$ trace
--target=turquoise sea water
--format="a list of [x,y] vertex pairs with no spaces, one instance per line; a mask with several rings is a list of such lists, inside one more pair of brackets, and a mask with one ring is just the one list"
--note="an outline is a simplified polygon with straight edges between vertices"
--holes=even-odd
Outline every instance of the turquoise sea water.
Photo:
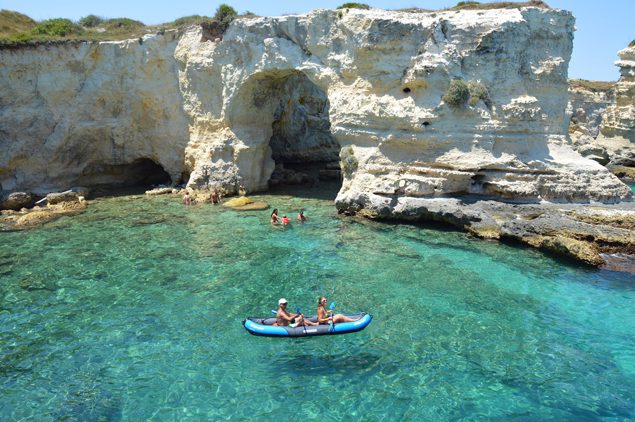
[[631,189],[631,191],[632,189],[634,193],[635,191],[635,183],[627,183],[627,184]]
[[[560,420],[627,420],[635,417],[635,283],[631,275],[571,266],[532,250],[473,239],[462,233],[409,225],[385,224],[338,216],[330,197],[266,195],[259,197],[295,218],[298,208],[305,208],[310,222],[282,231],[268,224],[270,211],[237,212],[210,205],[182,206],[173,198],[117,198],[95,201],[84,215],[59,220],[34,231],[0,233],[0,420],[271,420],[279,418],[363,421],[487,419]],[[251,337],[240,323],[246,315],[268,315],[282,295],[308,314],[321,294],[338,303],[335,311],[370,311],[375,321],[363,332],[348,335],[291,340]]]

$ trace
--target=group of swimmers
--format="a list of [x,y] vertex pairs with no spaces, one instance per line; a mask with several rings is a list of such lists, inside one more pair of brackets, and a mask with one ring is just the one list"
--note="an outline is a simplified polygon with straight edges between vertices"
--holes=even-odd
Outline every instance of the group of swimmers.
[[[273,226],[280,224],[287,227],[290,223],[290,221],[286,214],[279,218],[278,209],[274,209],[271,215],[271,219],[270,221]],[[297,217],[297,222],[302,223],[309,219],[304,215],[304,211],[301,209]]]
[[288,303],[286,299],[284,298],[279,299],[279,308],[276,315],[276,325],[281,326],[289,326],[293,327],[302,326],[314,326],[322,324],[329,324],[355,321],[351,318],[342,314],[336,314],[334,315],[331,309],[326,309],[327,298],[322,296],[318,298],[317,311],[317,322],[313,322],[305,318],[303,313],[289,313],[286,308]]
[[[216,204],[220,203],[221,196],[218,190],[216,189],[210,195],[206,202],[214,204]],[[195,203],[197,201],[190,195],[189,191],[186,191],[182,199],[182,203],[185,205],[191,205]]]

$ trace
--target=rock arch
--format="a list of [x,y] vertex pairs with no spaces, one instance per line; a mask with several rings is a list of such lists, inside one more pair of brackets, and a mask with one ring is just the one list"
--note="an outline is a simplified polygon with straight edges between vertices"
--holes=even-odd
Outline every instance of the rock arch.
[[[329,101],[325,92],[304,73],[297,70],[287,70],[264,71],[251,76],[241,87],[229,110],[227,120],[233,132],[246,148],[242,149],[236,163],[245,186],[254,186],[259,190],[263,190],[287,177],[291,177],[288,181],[303,182],[317,180],[321,173],[322,177],[338,177],[338,170],[325,171],[328,163],[330,167],[338,167],[340,145],[331,133],[329,117]],[[262,165],[241,165],[246,159]],[[300,168],[308,177],[297,177]]]

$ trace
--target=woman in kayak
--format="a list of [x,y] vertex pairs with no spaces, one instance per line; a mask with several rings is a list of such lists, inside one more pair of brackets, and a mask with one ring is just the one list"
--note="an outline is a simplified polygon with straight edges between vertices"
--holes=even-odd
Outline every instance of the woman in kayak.
[[352,322],[356,320],[341,314],[332,315],[333,310],[326,310],[325,308],[327,301],[327,297],[321,297],[318,299],[317,314],[318,324],[340,323],[343,322]]

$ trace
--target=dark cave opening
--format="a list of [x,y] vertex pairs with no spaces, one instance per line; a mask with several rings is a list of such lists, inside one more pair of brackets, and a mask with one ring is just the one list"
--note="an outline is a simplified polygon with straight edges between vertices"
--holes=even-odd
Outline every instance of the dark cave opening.
[[162,185],[172,185],[172,180],[170,176],[163,167],[152,160],[147,158],[141,158],[127,164],[119,164],[115,165],[102,163],[95,163],[86,167],[78,181],[78,185],[87,187],[91,189],[91,197],[99,196],[140,193],[157,186]]
[[337,183],[341,184],[341,175],[339,161],[340,146],[331,133],[329,117],[329,101],[325,93],[304,74],[300,72],[294,72],[280,78],[269,80],[270,88],[277,100],[272,126],[273,132],[269,142],[276,167],[269,181],[269,187],[289,185],[309,185],[314,186],[322,182]]

